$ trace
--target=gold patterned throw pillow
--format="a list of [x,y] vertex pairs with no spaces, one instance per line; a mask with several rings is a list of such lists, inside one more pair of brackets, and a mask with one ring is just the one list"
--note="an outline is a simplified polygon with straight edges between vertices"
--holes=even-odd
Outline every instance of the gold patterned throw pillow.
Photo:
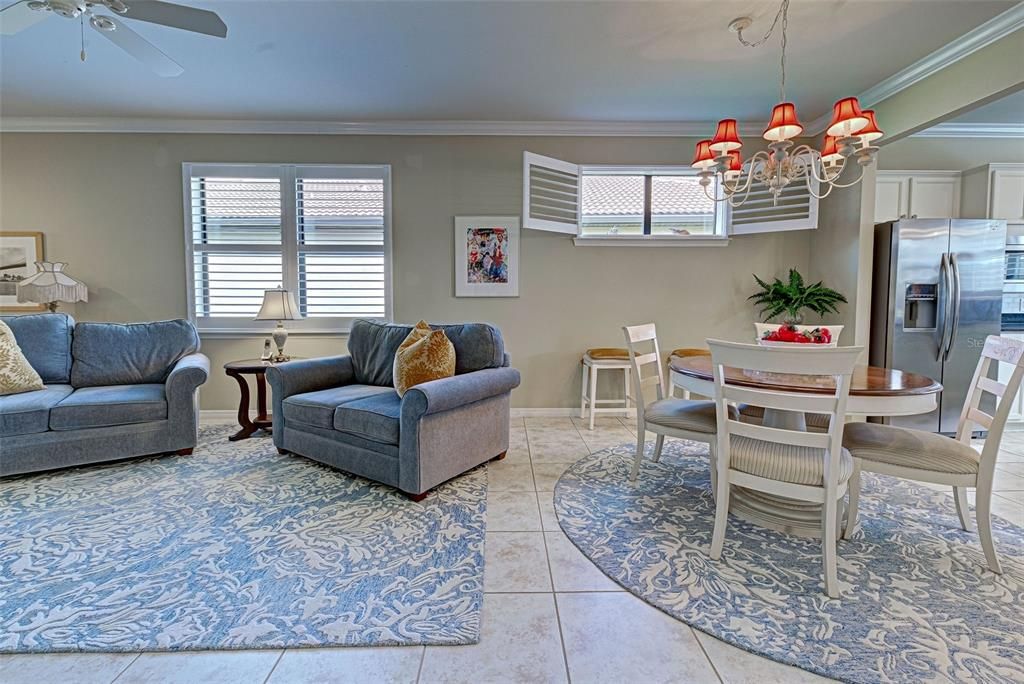
[[39,375],[28,362],[16,341],[12,331],[6,323],[0,320],[0,395],[6,395],[44,389],[44,385]]
[[432,330],[425,321],[420,321],[409,334],[399,347],[395,356],[393,371],[395,388],[400,398],[413,386],[433,380],[454,376],[456,359],[454,346],[442,330]]

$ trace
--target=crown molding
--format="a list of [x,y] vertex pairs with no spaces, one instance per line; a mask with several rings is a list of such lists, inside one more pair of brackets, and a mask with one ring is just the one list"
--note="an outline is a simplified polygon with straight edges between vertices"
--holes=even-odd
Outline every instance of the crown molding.
[[1024,124],[1008,123],[993,124],[987,123],[964,123],[949,122],[939,124],[911,135],[910,137],[935,138],[1024,138]]
[[[1024,28],[1024,2],[1021,2],[961,36],[923,58],[857,95],[862,107],[869,108],[902,91],[958,61],[1018,30]],[[806,131],[816,135],[824,132],[831,120],[831,112],[827,112],[807,125]]]
[[[105,118],[8,117],[0,119],[0,133],[143,133],[252,134],[381,135],[466,136],[576,136],[709,137],[715,130],[715,122],[483,121],[438,120],[434,121],[273,121],[205,119]],[[750,123],[740,125],[741,134],[760,135],[761,125]]]

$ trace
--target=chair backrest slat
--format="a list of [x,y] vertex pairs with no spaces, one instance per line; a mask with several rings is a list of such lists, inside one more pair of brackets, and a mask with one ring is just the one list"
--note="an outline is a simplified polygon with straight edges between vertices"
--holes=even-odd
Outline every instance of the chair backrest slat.
[[[661,354],[658,343],[655,323],[632,326],[623,326],[623,330],[629,354],[633,381],[634,401],[637,407],[639,421],[643,423],[645,407],[650,398],[645,398],[643,390],[646,386],[655,385],[655,399],[661,399],[667,396],[664,371],[661,364]],[[640,345],[650,344],[651,350],[646,352],[639,349]]]
[[729,431],[732,435],[743,436],[761,440],[824,449],[828,448],[831,439],[827,433],[811,432],[801,432],[764,426],[754,423],[748,423],[729,418]]
[[[958,426],[957,439],[969,444],[976,425],[989,431],[981,454],[982,470],[990,478],[994,469],[1002,436],[1008,416],[1024,377],[1024,341],[993,335],[986,338],[971,384],[971,388],[963,406]],[[993,364],[1004,363],[1012,367],[1010,377],[1003,383],[991,379]],[[996,408],[991,415],[979,408],[984,392],[996,396]]]
[[771,408],[808,412],[828,412],[833,401],[831,395],[826,395],[778,391],[774,392],[744,387],[730,384],[726,392],[728,400],[738,403]]

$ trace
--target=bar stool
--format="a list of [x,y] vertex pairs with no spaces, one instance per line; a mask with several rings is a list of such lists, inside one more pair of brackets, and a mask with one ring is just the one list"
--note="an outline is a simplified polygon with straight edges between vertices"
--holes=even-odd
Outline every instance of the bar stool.
[[[678,348],[672,350],[668,358],[668,363],[670,366],[673,358],[681,358],[697,356],[705,356],[710,357],[710,350],[703,348]],[[681,389],[683,399],[691,399],[689,390],[670,385],[669,396],[676,396],[676,390]]]
[[[580,415],[581,419],[586,419],[589,406],[589,429],[593,431],[596,412],[613,413],[629,412],[629,390],[631,378],[631,371],[628,350],[619,348],[594,348],[586,350],[582,360],[581,406]],[[597,399],[598,370],[622,370],[624,374],[624,399]],[[598,404],[622,404],[621,408],[599,408]]]

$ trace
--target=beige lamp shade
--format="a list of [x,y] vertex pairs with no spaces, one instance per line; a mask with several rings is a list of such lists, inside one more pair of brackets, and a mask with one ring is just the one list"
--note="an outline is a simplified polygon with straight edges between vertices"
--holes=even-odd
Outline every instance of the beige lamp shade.
[[86,285],[67,274],[63,271],[67,264],[62,262],[34,262],[38,272],[16,283],[17,302],[45,303],[64,302],[71,303],[81,301],[88,301],[88,290]]
[[293,320],[301,318],[293,296],[289,291],[283,288],[267,289],[264,295],[264,300],[255,320]]

